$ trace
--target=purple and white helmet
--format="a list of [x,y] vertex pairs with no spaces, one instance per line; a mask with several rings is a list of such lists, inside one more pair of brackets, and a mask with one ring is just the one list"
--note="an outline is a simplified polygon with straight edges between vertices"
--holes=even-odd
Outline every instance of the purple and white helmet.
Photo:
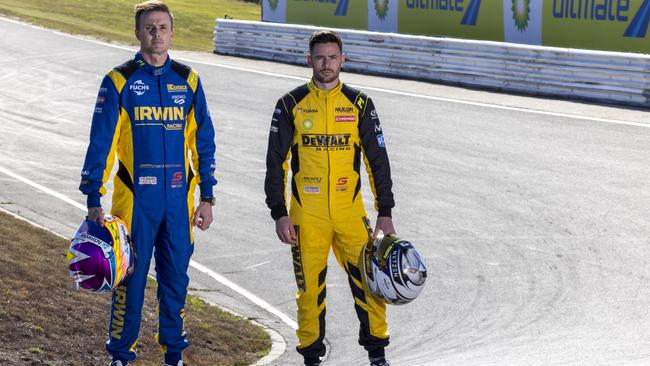
[[70,244],[67,254],[69,275],[78,286],[93,292],[101,293],[115,290],[132,272],[135,262],[134,253],[126,224],[119,217],[106,215],[103,228],[95,222],[86,220],[82,222]]
[[362,256],[362,267],[364,271],[366,284],[371,293],[381,300],[388,304],[399,305],[408,303],[415,299],[423,289],[427,275],[425,261],[410,242],[400,239],[392,234],[382,237],[378,237],[374,240],[370,239],[366,244]]

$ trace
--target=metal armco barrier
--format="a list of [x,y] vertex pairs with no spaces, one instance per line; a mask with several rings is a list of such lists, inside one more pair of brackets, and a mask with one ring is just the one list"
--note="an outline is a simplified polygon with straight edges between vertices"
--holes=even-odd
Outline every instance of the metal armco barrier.
[[[650,107],[650,55],[542,47],[485,41],[477,41],[336,29],[342,36],[347,59],[344,69],[348,71],[386,75],[532,94],[582,99],[636,106]],[[321,27],[219,19],[215,28],[214,49],[216,53],[228,55],[241,56],[299,64],[305,64],[309,36]]]

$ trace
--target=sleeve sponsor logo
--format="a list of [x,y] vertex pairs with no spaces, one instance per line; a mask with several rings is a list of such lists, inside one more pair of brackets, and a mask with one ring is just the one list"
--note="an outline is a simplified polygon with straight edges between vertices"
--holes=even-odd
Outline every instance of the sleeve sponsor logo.
[[274,114],[281,114],[281,109],[279,108],[277,108],[274,110]]
[[383,134],[378,134],[377,137],[378,146],[381,148],[385,148],[385,142]]
[[138,184],[141,185],[157,185],[157,177],[155,176],[141,176],[140,178],[139,176]]
[[377,122],[374,127],[375,134],[376,133],[381,132],[382,130],[382,129],[379,123]]
[[279,130],[278,126],[271,125],[270,130],[270,131],[274,133],[278,133],[279,131]]
[[378,115],[375,109],[373,109],[370,114],[371,115],[371,119],[376,120],[374,119],[378,119]]
[[102,114],[103,112],[103,108],[101,107],[95,107],[94,112],[96,114]]
[[135,93],[136,95],[140,96],[144,94],[150,89],[149,85],[145,84],[142,80],[138,80],[129,86],[129,89]]
[[342,115],[338,116],[335,116],[335,122],[356,122],[356,116],[354,115]]
[[103,104],[105,101],[105,97],[104,97],[100,95],[101,96],[98,96],[96,100],[96,104]]

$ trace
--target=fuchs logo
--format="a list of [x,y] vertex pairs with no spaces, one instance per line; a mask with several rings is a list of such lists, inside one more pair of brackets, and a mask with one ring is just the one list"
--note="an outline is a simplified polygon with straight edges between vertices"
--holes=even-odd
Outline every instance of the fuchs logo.
[[374,4],[376,13],[379,19],[382,21],[386,18],[388,11],[388,6],[389,0],[374,0]]
[[269,0],[268,2],[269,4],[269,8],[270,6],[271,10],[275,11],[277,7],[278,3],[278,0]]
[[302,134],[302,146],[305,148],[313,148],[317,151],[325,151],[346,150],[350,150],[350,134]]
[[138,80],[131,84],[129,88],[133,91],[139,96],[143,95],[145,92],[149,90],[149,86],[146,84],[141,80]]
[[525,32],[528,27],[528,23],[530,19],[530,0],[512,0],[512,8],[511,6],[514,21],[517,28],[520,32]]
[[350,113],[354,111],[355,110],[351,107],[336,107],[335,110],[335,112],[342,113]]

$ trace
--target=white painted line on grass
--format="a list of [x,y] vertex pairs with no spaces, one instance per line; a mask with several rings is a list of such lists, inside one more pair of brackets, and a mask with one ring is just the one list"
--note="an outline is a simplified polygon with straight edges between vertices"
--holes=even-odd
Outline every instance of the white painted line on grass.
[[[368,86],[353,84],[348,84],[357,88],[391,94],[424,99],[489,108],[535,114],[573,119],[639,127],[650,128],[650,123],[645,123],[605,118],[594,117],[524,108],[507,106],[495,104],[434,96],[423,94],[413,93],[390,89]],[[202,61],[184,57],[175,57],[175,59],[193,63],[217,67],[268,76],[303,81],[309,80],[308,78],[278,73],[263,71],[219,63]],[[44,31],[100,45],[133,52],[137,52],[137,48],[123,46],[60,32],[21,22],[16,20],[0,17],[1,20],[35,28]]]
[[[221,275],[213,271],[201,264],[193,260],[190,260],[190,266],[214,279],[223,285],[228,287],[246,298],[262,309],[276,316],[286,324],[294,329],[297,329],[297,323],[292,318],[275,308],[267,302]],[[43,192],[61,200],[84,211],[87,211],[86,207],[61,194],[17,174],[1,166],[0,167],[0,172],[29,185]]]
[[19,215],[8,210],[2,207],[0,207],[0,212],[6,213],[7,214],[17,219],[25,222],[40,229],[44,230],[56,236],[66,240],[70,240],[71,238],[65,236],[39,224]]

